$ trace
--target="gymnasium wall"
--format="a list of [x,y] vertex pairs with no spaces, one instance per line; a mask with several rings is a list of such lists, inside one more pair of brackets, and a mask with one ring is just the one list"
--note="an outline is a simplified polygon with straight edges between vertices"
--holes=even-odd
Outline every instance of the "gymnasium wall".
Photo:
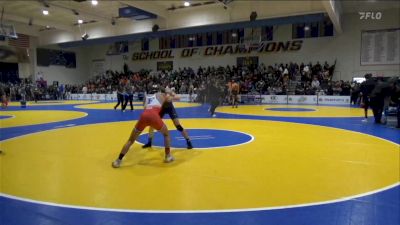
[[[60,84],[79,84],[84,82],[88,79],[90,70],[89,71],[89,66],[87,54],[86,50],[82,48],[78,48],[66,49],[68,51],[72,51],[76,53],[76,68],[67,68],[63,66],[59,66],[51,65],[49,67],[37,66],[36,59],[36,48],[40,47],[41,48],[58,49],[58,47],[54,45],[42,46],[43,41],[50,41],[55,36],[51,35],[45,35],[46,31],[39,32],[37,29],[22,23],[12,22],[17,32],[29,35],[30,43],[30,48],[28,49],[29,55],[29,62],[18,62],[19,74],[19,78],[30,78],[37,79],[39,72],[47,82],[51,84],[55,81],[59,81]],[[7,40],[5,41],[0,41],[0,46],[9,46]],[[43,37],[47,37],[44,40]],[[11,62],[17,62],[16,60]],[[39,38],[40,35],[42,39]]]
[[[33,55],[35,59],[34,62],[35,78],[38,78],[38,76],[42,76],[46,81],[47,79],[48,84],[52,84],[54,80],[57,81],[61,84],[81,84],[88,80],[89,76],[89,57],[87,56],[88,52],[81,48],[72,48],[66,50],[69,51],[75,52],[76,58],[76,68],[67,68],[64,66],[55,65],[45,66],[37,66],[36,59],[36,50]],[[48,46],[43,48],[56,49],[60,49],[53,46]]]
[[22,62],[18,62],[18,57],[12,57],[5,60],[4,62],[13,63],[18,63],[18,69],[19,77],[22,78],[26,78],[30,77],[31,73],[32,75],[34,70],[33,68],[32,57],[31,57],[34,50],[37,44],[37,38],[32,35],[37,35],[38,32],[33,28],[30,26],[24,24],[12,22],[5,21],[4,23],[7,24],[13,24],[18,33],[19,32],[30,36],[30,40],[29,42],[30,48],[29,48],[26,53],[23,49],[16,50],[14,47],[10,46],[8,40],[0,41],[0,46],[4,46],[22,54],[21,50],[22,52],[23,50],[23,55],[28,54],[28,58]]
[[[360,20],[358,13],[344,14],[342,20],[343,33],[337,34],[333,37],[310,38],[304,39],[301,50],[297,51],[274,53],[255,53],[244,55],[236,55],[212,56],[196,55],[186,58],[178,57],[182,49],[174,49],[173,52],[175,56],[173,60],[174,64],[174,69],[186,67],[198,68],[199,65],[207,66],[212,65],[219,66],[232,65],[236,65],[236,57],[241,56],[259,56],[260,63],[270,65],[275,63],[304,62],[306,63],[320,61],[321,64],[326,60],[331,64],[337,59],[336,70],[334,77],[335,80],[349,80],[355,76],[362,76],[368,72],[379,75],[390,76],[399,75],[399,65],[365,66],[360,66],[361,30],[368,30],[383,29],[400,27],[400,19],[396,10],[382,11],[382,20]],[[89,63],[94,59],[104,59],[105,63],[105,69],[121,70],[124,63],[128,64],[131,70],[149,69],[156,70],[157,61],[165,61],[163,60],[154,60],[132,61],[131,58],[133,52],[140,52],[140,43],[136,42],[129,45],[129,54],[126,54],[125,59],[122,55],[112,56],[105,56],[108,46],[98,46],[84,47],[85,51],[89,52]],[[275,30],[274,37],[274,41],[287,41],[292,40],[291,24],[284,26],[280,26]],[[158,39],[150,40],[150,51],[154,50],[158,50]],[[93,71],[90,68],[90,75]]]
[[[360,66],[361,30],[369,30],[393,28],[400,28],[400,22],[399,13],[395,10],[382,11],[382,20],[360,20],[358,13],[343,14],[342,19],[343,33],[330,37],[304,39],[301,50],[281,53],[260,53],[214,56],[195,55],[188,58],[183,58],[178,55],[183,49],[176,49],[172,50],[175,56],[173,60],[174,69],[186,67],[198,68],[199,65],[205,66],[212,65],[216,66],[235,65],[237,57],[246,56],[259,56],[259,62],[268,65],[276,63],[303,62],[307,63],[319,61],[323,63],[326,59],[330,64],[337,60],[336,69],[334,79],[350,80],[353,76],[362,76],[368,72],[375,74],[387,76],[399,75],[399,65],[373,66]],[[60,66],[41,67],[36,65],[36,47],[58,48],[54,45],[47,45],[51,43],[61,42],[60,37],[71,38],[75,40],[79,38],[74,34],[57,30],[53,31],[34,32],[31,27],[21,24],[16,24],[17,30],[31,35],[30,63],[19,63],[20,77],[36,76],[40,72],[49,83],[56,81],[63,83],[77,84],[85,81],[95,73],[94,61],[104,60],[104,70],[110,69],[121,71],[125,62],[133,72],[142,69],[156,69],[157,62],[166,60],[153,60],[135,61],[131,60],[133,52],[140,52],[141,45],[139,41],[130,43],[129,54],[109,56],[105,55],[110,45],[104,45],[65,49],[76,53],[77,68],[73,69]],[[292,41],[291,25],[277,27],[274,33],[274,41]],[[146,26],[132,26],[132,29],[125,29],[124,32],[139,32],[146,27],[150,27],[151,23]],[[150,44],[150,51],[158,50],[158,39],[151,39]],[[90,29],[91,38],[102,35],[102,30],[97,30]],[[169,27],[178,26],[183,24],[168,24]],[[113,26],[117,29],[123,29],[118,26]],[[53,33],[60,33],[58,36]]]
[[24,73],[20,73],[20,77],[30,77],[34,79],[34,80],[41,76],[46,80],[48,84],[52,84],[54,80],[57,81],[61,84],[79,84],[84,82],[88,79],[89,75],[89,70],[87,53],[83,48],[78,48],[64,49],[67,51],[75,52],[76,56],[76,68],[67,68],[63,66],[54,65],[46,66],[37,66],[37,54],[36,49],[39,48],[55,49],[59,49],[59,47],[53,45],[51,46],[41,46],[39,43],[40,41],[38,37],[32,36],[30,38],[30,43],[31,47],[29,51],[30,53],[30,62],[27,66],[22,63],[19,63],[20,72],[24,67],[29,67],[29,70]]

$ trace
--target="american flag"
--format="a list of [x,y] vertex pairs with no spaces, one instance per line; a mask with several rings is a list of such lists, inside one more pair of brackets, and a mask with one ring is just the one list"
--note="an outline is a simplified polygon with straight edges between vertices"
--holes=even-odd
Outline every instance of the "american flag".
[[18,35],[18,38],[16,39],[9,39],[8,44],[11,46],[21,48],[29,48],[30,46],[30,39],[29,35],[20,34],[16,34]]

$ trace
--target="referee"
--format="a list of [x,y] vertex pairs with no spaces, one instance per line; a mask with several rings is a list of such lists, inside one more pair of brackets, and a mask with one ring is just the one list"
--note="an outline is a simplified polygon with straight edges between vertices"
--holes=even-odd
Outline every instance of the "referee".
[[361,121],[366,122],[367,122],[368,116],[368,110],[370,106],[370,95],[376,84],[376,81],[372,78],[372,74],[367,74],[364,76],[366,80],[360,86],[360,91],[362,95],[361,98],[361,104],[364,109],[364,111],[365,119]]

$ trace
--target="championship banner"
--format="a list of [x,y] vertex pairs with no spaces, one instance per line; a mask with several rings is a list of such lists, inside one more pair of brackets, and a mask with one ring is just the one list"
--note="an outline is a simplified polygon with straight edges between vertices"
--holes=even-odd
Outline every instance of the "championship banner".
[[395,29],[375,30],[366,31],[362,31],[361,38],[361,52],[360,57],[361,65],[396,65],[400,64],[400,45],[399,47],[400,39],[400,27]]
[[[153,51],[149,51],[133,52],[132,57],[131,56],[132,61],[145,60],[157,60],[164,59],[166,60],[180,57],[183,58],[203,56],[209,57],[210,56],[236,55],[251,54],[256,54],[286,52],[292,52],[301,50],[303,42],[303,40],[292,40],[294,41],[276,42],[263,42],[257,43],[253,46],[247,49],[243,48],[242,44],[221,45],[202,47],[196,47],[177,49],[172,50],[170,49],[165,49]],[[254,63],[254,61],[243,61],[246,63]]]
[[157,71],[169,71],[173,70],[173,61],[160,61],[162,62],[157,62]]
[[95,60],[92,60],[92,76],[100,76],[104,74],[105,74],[105,60],[103,59],[99,59]]
[[247,66],[251,66],[253,65],[258,66],[259,60],[258,56],[253,56],[251,57],[238,57],[237,60],[237,65],[238,67]]

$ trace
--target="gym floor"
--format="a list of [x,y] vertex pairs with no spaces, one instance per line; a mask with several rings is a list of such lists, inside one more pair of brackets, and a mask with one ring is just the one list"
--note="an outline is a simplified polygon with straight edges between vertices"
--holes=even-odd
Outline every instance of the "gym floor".
[[147,141],[147,130],[142,134],[124,159],[121,168],[113,169],[110,164],[117,156],[142,111],[141,103],[135,102],[135,110],[114,110],[112,102],[80,101],[49,101],[29,104],[23,109],[15,102],[6,110],[0,110],[0,147],[3,152],[0,156],[0,223],[16,225],[45,224],[92,224],[195,225],[199,224],[238,225],[246,224],[297,225],[398,225],[400,221],[400,148],[400,130],[381,125],[375,125],[370,117],[368,122],[362,122],[363,109],[346,106],[276,105],[242,105],[237,108],[226,106],[217,108],[217,118],[211,118],[208,112],[208,106],[194,103],[175,103],[182,126],[189,132],[195,149],[185,150],[185,141],[168,118],[163,118],[171,131],[172,152],[176,159],[172,164],[163,163],[163,138],[157,134],[152,149],[142,149],[141,145]]

